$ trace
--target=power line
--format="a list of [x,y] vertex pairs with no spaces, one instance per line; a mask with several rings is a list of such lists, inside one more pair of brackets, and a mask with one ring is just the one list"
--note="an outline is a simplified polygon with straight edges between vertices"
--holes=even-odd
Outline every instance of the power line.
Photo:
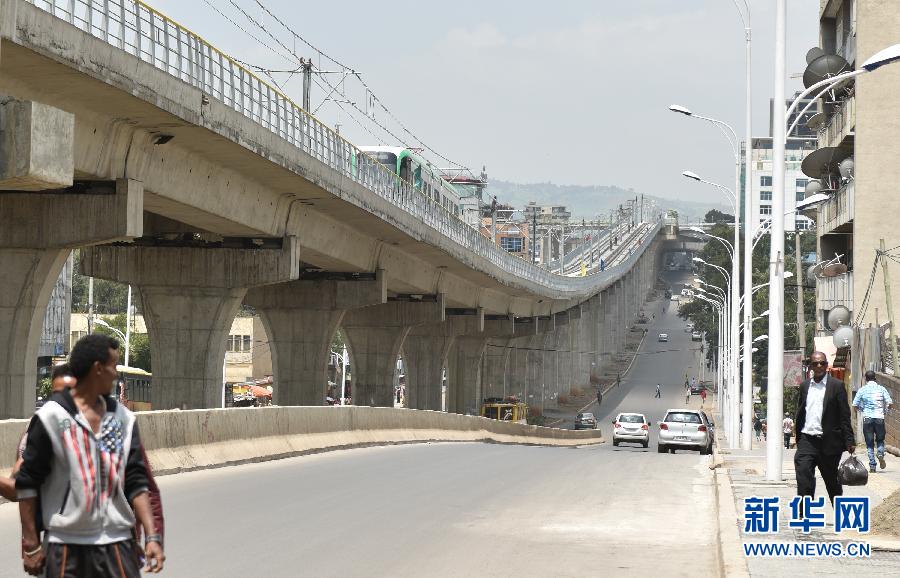
[[[421,147],[429,151],[441,159],[459,168],[464,169],[471,173],[471,169],[446,157],[428,145],[420,138],[409,130],[393,113],[374,92],[364,80],[359,72],[337,60],[315,46],[297,33],[259,0],[254,0],[259,7],[263,10],[295,38],[301,41],[318,54],[324,57],[333,63],[351,73],[351,75],[357,79],[376,103],[397,123],[404,132],[418,142]],[[233,5],[235,0],[230,0]],[[402,139],[397,138],[400,143]]]

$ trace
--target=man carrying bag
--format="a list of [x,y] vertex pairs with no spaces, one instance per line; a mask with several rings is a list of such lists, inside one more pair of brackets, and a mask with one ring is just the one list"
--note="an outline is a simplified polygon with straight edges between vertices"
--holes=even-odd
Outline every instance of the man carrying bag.
[[815,468],[819,468],[832,504],[835,496],[842,496],[843,490],[838,475],[838,468],[841,455],[845,450],[851,454],[855,453],[855,440],[851,425],[849,401],[843,383],[827,374],[828,363],[824,352],[815,352],[810,357],[813,376],[801,384],[796,419],[797,443],[794,461],[797,485],[797,495],[815,497]]

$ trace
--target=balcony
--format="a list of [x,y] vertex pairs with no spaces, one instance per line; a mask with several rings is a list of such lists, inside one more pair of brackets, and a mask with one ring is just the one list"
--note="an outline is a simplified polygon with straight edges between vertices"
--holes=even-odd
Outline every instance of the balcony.
[[842,144],[845,139],[853,135],[855,127],[856,101],[855,94],[852,94],[842,102],[842,106],[833,113],[826,124],[819,131],[818,136],[819,147],[836,147]]
[[848,272],[848,273],[834,277],[818,278],[816,285],[817,309],[829,311],[838,305],[843,305],[853,312],[853,271]]
[[817,223],[817,234],[820,236],[834,232],[839,228],[853,221],[854,215],[854,181],[851,181],[842,187],[829,199],[820,205],[816,219]]

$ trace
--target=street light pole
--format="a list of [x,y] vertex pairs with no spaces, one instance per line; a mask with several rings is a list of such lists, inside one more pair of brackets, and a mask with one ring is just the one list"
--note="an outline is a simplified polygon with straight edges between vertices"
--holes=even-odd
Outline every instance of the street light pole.
[[[785,145],[786,137],[785,114],[786,4],[786,0],[776,0],[773,123],[773,188],[772,199],[773,211],[771,229],[769,269],[770,284],[769,293],[769,326],[767,412],[767,422],[771,428],[778,428],[783,420],[783,409],[784,291],[783,268],[784,242],[785,185]],[[782,441],[778,435],[769,435],[766,440],[766,480],[771,481],[781,481],[783,473]]]
[[[743,290],[746,295],[752,286],[752,234],[750,218],[753,214],[752,181],[752,126],[751,45],[752,45],[751,14],[749,3],[745,3],[746,11],[745,29],[746,75],[746,88],[744,178],[744,272]],[[744,346],[744,362],[741,382],[743,386],[742,393],[741,448],[748,451],[753,441],[751,436],[753,408],[752,365],[750,362],[751,356],[752,323],[748,321],[752,313],[751,307],[746,307],[744,322],[743,342]]]

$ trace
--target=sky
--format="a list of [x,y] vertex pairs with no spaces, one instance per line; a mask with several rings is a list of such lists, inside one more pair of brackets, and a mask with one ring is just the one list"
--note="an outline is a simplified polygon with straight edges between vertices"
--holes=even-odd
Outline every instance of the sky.
[[[425,153],[440,167],[457,162],[478,172],[485,165],[489,177],[522,183],[545,182],[585,185],[614,185],[657,196],[709,202],[723,200],[718,190],[683,178],[685,169],[730,187],[734,184],[733,155],[722,134],[708,124],[670,112],[667,106],[676,103],[731,124],[744,136],[745,66],[743,25],[732,0],[560,0],[551,4],[520,0],[429,2],[398,0],[393,2],[258,0],[294,32],[331,58],[358,72],[389,113],[374,103],[361,83],[296,38],[252,0],[149,0],[150,4],[236,58],[269,70],[295,70],[296,56],[311,57],[317,69],[335,74],[317,75],[310,102],[317,117],[340,130],[354,145],[422,143],[434,152]],[[753,136],[768,136],[773,59],[774,1],[748,0],[753,11]],[[818,43],[818,0],[788,0],[787,74],[803,73],[807,50]],[[273,71],[271,75],[298,104],[302,101],[299,75]],[[788,94],[802,87],[798,78],[789,78]],[[330,95],[326,82],[343,89]],[[235,5],[261,25],[257,27]]]

